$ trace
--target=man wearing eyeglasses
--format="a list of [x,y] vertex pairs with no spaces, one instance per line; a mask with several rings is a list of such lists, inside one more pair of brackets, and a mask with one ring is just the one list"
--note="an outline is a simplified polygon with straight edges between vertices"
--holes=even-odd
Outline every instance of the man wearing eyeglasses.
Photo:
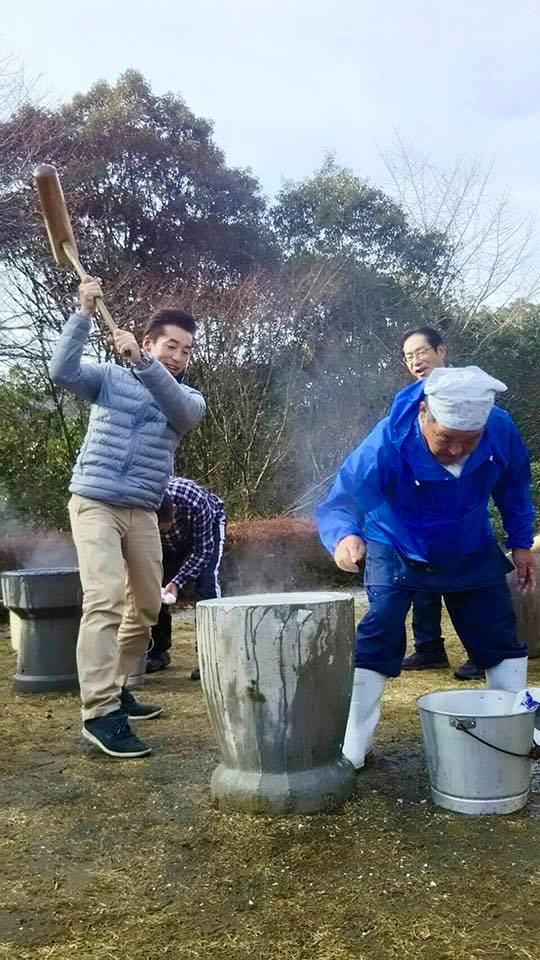
[[[429,591],[416,594],[412,607],[412,622],[415,652],[403,659],[402,669],[409,670],[438,669],[449,667],[441,626],[442,603],[440,594]],[[416,381],[425,380],[433,369],[445,366],[447,352],[441,333],[432,327],[425,326],[406,331],[402,339],[403,358],[409,372]],[[468,659],[456,669],[453,676],[461,680],[484,679],[484,672]],[[396,398],[404,396],[406,391],[402,391]],[[416,385],[404,389],[410,392]]]

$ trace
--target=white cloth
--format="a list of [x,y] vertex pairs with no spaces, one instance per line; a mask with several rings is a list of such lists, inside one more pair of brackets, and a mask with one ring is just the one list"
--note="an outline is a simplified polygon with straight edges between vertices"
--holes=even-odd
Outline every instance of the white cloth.
[[171,605],[176,603],[176,598],[173,593],[166,592],[163,587],[161,590],[161,599],[163,604]]
[[[456,478],[459,478],[468,459],[471,454],[466,454],[464,457],[452,464],[441,464],[444,468]],[[423,435],[421,419],[419,415],[418,420],[420,432],[423,438],[425,447],[429,450],[424,438]]]
[[466,462],[471,454],[468,454],[456,462],[451,464],[441,464],[444,468],[456,478],[459,478],[462,472]]
[[540,687],[529,687],[526,689],[522,690],[517,694],[512,708],[511,713],[518,713],[535,711],[535,727],[533,735],[534,743],[540,747]]
[[514,713],[528,712],[532,710],[537,711],[540,707],[540,687],[529,687],[517,693],[512,708],[511,712]]
[[495,395],[507,390],[506,385],[475,366],[459,368],[435,368],[426,380],[424,386],[424,391],[429,409],[437,422],[449,429],[467,431],[479,430],[484,427],[494,403]]

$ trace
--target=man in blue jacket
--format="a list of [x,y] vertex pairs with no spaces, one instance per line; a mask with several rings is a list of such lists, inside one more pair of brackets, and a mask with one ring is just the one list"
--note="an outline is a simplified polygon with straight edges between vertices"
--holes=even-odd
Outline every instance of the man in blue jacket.
[[162,556],[156,511],[162,500],[179,440],[204,415],[205,405],[201,394],[180,383],[192,349],[195,320],[182,310],[161,310],[146,324],[142,350],[132,333],[117,328],[111,340],[118,355],[129,357],[130,367],[81,361],[90,332],[96,299],[102,295],[100,284],[89,276],[79,286],[80,308],[66,323],[50,362],[50,376],[55,383],[92,403],[89,425],[73,471],[69,512],[83,590],[83,608],[77,650],[77,660],[82,702],[83,736],[104,752],[118,758],[142,757],[151,751],[130,729],[129,720],[153,719],[161,714],[161,708],[138,703],[125,687],[134,664],[146,651],[151,626],[157,621],[161,604]]
[[343,752],[358,769],[363,765],[380,713],[379,704],[387,677],[398,677],[406,644],[405,621],[415,591],[428,589],[441,592],[455,627],[473,663],[486,670],[488,687],[517,690],[526,686],[527,650],[516,638],[516,623],[505,575],[513,568],[495,541],[489,519],[488,502],[491,495],[501,513],[521,590],[535,587],[535,564],[531,554],[533,510],[530,494],[530,470],[528,453],[509,414],[493,406],[495,394],[507,388],[477,367],[438,368],[412,388],[344,462],[325,501],[316,509],[320,537],[340,568],[354,573],[365,554],[365,581],[370,607],[357,629],[355,677]]
[[[412,629],[414,640],[414,652],[403,660],[402,669],[411,670],[436,669],[448,667],[449,663],[444,644],[441,627],[442,604],[440,595],[432,591],[419,591],[414,597],[412,605]],[[442,337],[439,331],[432,327],[424,326],[405,331],[402,340],[403,358],[411,376],[417,381],[426,379],[434,369],[445,366],[447,351]],[[454,676],[461,680],[484,679],[484,671],[479,669],[469,659],[455,669]],[[396,398],[398,405],[406,394],[401,391]],[[414,384],[404,389],[408,392],[414,391]]]

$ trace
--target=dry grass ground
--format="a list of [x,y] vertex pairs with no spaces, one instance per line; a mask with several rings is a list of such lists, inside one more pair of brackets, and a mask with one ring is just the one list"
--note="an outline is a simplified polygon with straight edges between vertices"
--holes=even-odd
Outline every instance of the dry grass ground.
[[[526,811],[504,818],[473,818],[444,812],[430,803],[414,697],[422,692],[454,684],[450,671],[407,675],[387,686],[375,764],[359,776],[356,796],[337,814],[276,820],[218,813],[210,804],[207,781],[218,758],[198,685],[191,682],[193,626],[187,618],[176,622],[175,667],[149,679],[144,698],[165,703],[167,716],[144,730],[156,753],[146,761],[118,762],[88,753],[79,738],[78,704],[74,695],[15,695],[10,682],[14,664],[5,629],[0,644],[2,720],[0,802],[0,958],[9,960],[148,960],[171,958],[290,960],[423,960],[536,960],[540,955],[540,794],[534,791]],[[454,664],[463,657],[455,637],[448,647]],[[531,675],[540,683],[540,661],[534,662]]]

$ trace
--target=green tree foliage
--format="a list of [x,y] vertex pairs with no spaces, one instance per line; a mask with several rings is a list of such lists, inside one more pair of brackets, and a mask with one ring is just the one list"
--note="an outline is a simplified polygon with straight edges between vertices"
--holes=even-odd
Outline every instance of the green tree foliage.
[[288,180],[279,194],[272,211],[272,221],[281,246],[288,256],[295,257],[308,255],[338,258],[347,257],[356,263],[374,268],[382,274],[394,275],[401,271],[407,273],[410,279],[423,277],[432,286],[436,285],[447,255],[444,235],[435,232],[425,233],[411,227],[402,209],[390,197],[355,175],[349,169],[339,167],[331,155],[317,173],[297,184]]
[[[537,401],[538,309],[528,304],[470,315],[463,326],[455,235],[412,219],[406,207],[329,158],[315,174],[299,183],[287,182],[269,210],[251,173],[229,168],[213,139],[211,123],[194,115],[178,95],[155,96],[139,73],[128,71],[114,86],[101,82],[56,110],[25,105],[0,124],[0,269],[5,280],[5,308],[0,318],[0,353],[6,373],[0,376],[0,401],[5,411],[0,447],[0,486],[17,513],[48,526],[65,526],[68,477],[85,428],[87,409],[50,384],[46,365],[73,298],[74,275],[52,262],[31,179],[31,167],[40,159],[58,165],[83,260],[93,273],[103,278],[110,310],[121,325],[137,329],[158,304],[180,304],[201,319],[197,347],[188,375],[189,382],[203,389],[209,411],[200,429],[189,434],[180,447],[176,469],[208,485],[226,498],[231,516],[273,513],[313,504],[346,451],[387,411],[393,395],[407,380],[400,359],[400,340],[405,328],[427,323],[443,326],[455,361],[480,363],[512,386],[506,401],[538,457]],[[95,359],[113,360],[96,324],[86,353]]]
[[[109,305],[117,321],[128,327],[144,320],[164,295],[172,297],[179,277],[193,289],[202,283],[209,289],[233,287],[256,266],[275,262],[274,242],[265,220],[265,201],[251,173],[228,167],[213,138],[211,123],[192,114],[180,96],[155,96],[141,76],[130,70],[114,86],[101,82],[56,110],[25,104],[0,124],[2,183],[0,187],[0,263],[6,294],[0,321],[0,359],[20,365],[29,386],[50,408],[46,414],[36,414],[40,437],[32,456],[43,459],[43,474],[35,494],[50,503],[44,512],[56,516],[57,491],[65,498],[67,477],[78,447],[68,437],[75,403],[48,381],[47,364],[66,315],[71,312],[76,281],[72,272],[53,263],[32,182],[32,167],[39,161],[52,161],[58,168],[82,259],[89,270],[103,279]],[[6,449],[17,434],[6,427],[2,467],[6,475],[5,488],[13,495],[14,509],[28,513],[25,504],[32,506],[22,488],[16,497],[16,448]],[[86,352],[95,359],[112,359],[97,324]],[[65,449],[54,481],[48,471],[53,435]],[[9,379],[3,383],[11,398],[20,393],[21,416],[36,412],[26,404],[22,381],[14,385]]]
[[289,468],[306,489],[329,474],[339,457],[385,413],[393,394],[405,382],[400,360],[400,339],[406,328],[436,321],[449,310],[438,294],[442,272],[449,260],[445,238],[435,231],[427,232],[411,227],[402,209],[390,197],[337,164],[330,156],[317,173],[298,184],[286,183],[271,212],[273,225],[288,261],[332,270],[334,279],[319,302],[316,316],[300,329],[297,325],[295,335],[311,352],[311,361],[305,368],[305,390],[299,401],[296,431],[302,441],[296,445],[296,462]]
[[82,441],[86,417],[79,415],[74,405],[68,418],[63,418],[51,400],[50,392],[26,370],[14,368],[0,382],[0,408],[2,412],[2,428],[0,432],[0,483],[11,514],[24,520],[29,524],[54,529],[65,529],[69,526],[67,512],[67,492],[74,454]]
[[312,271],[288,267],[270,272],[261,270],[234,287],[214,291],[210,285],[182,289],[180,300],[199,317],[199,326],[193,360],[188,370],[188,380],[202,390],[207,402],[207,414],[198,430],[188,434],[179,446],[176,471],[187,474],[216,489],[226,499],[231,516],[276,512],[284,495],[296,493],[297,484],[292,468],[295,455],[297,418],[304,394],[306,373],[313,356],[294,331],[316,323],[319,306],[333,280],[331,271]]
[[128,70],[113,87],[103,81],[54,111],[26,105],[0,126],[4,173],[0,194],[10,199],[9,210],[0,226],[0,260],[9,267],[22,299],[32,296],[36,307],[67,308],[73,289],[73,276],[54,267],[38,212],[30,171],[37,158],[57,164],[83,260],[90,270],[114,288],[116,307],[124,313],[136,299],[141,281],[150,276],[169,277],[200,273],[222,280],[240,277],[258,264],[272,259],[272,243],[264,221],[265,205],[256,180],[248,171],[229,168],[214,141],[210,122],[195,116],[178,95],[155,96],[141,75]]
[[540,460],[540,378],[539,371],[540,349],[540,305],[519,301],[491,312],[483,311],[462,335],[459,347],[459,356],[463,362],[474,362],[487,369],[509,386],[508,394],[502,395],[501,402],[511,413],[526,439],[534,459]]

